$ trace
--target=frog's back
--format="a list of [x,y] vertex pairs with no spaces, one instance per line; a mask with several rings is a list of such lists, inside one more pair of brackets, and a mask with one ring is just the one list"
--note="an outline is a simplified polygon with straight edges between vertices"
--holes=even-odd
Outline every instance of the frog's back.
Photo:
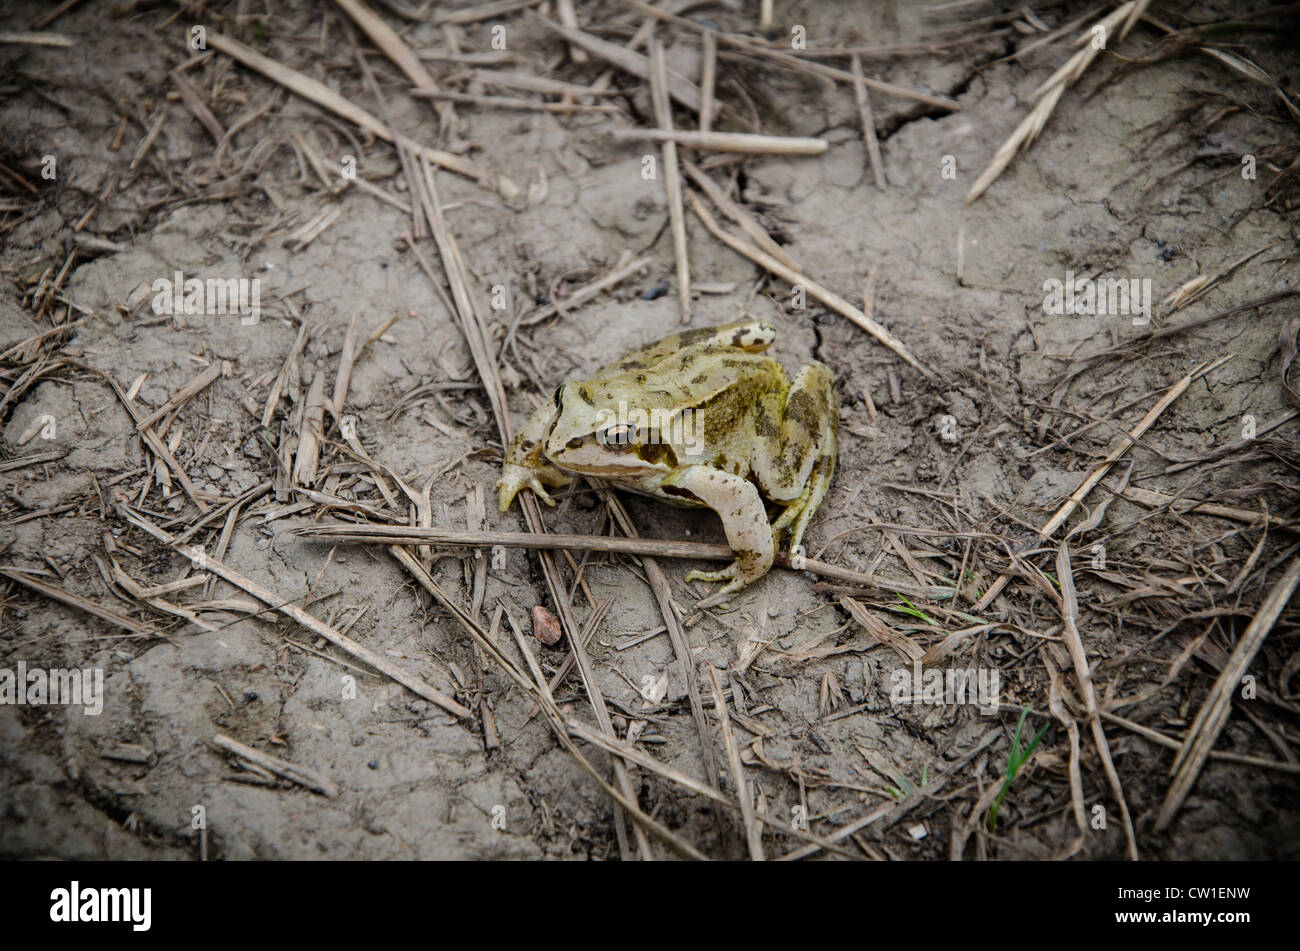
[[752,353],[763,351],[775,340],[776,330],[770,323],[752,318],[724,325],[681,331],[630,352],[597,370],[592,379],[603,379],[649,368],[683,349],[708,344],[737,348]]

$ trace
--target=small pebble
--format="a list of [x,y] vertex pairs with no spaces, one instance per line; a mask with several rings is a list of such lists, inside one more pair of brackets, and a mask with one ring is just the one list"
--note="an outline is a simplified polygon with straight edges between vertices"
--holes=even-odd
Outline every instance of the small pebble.
[[562,631],[558,620],[553,613],[543,606],[539,605],[534,607],[532,614],[533,626],[533,635],[539,642],[549,647],[553,647],[559,643],[562,637]]

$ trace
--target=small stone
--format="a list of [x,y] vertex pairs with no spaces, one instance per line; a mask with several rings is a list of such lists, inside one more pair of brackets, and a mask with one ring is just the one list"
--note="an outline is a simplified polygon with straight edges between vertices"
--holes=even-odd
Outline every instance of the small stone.
[[542,605],[536,605],[532,611],[533,629],[533,635],[540,642],[549,647],[553,647],[561,641],[562,631],[558,620],[555,615]]

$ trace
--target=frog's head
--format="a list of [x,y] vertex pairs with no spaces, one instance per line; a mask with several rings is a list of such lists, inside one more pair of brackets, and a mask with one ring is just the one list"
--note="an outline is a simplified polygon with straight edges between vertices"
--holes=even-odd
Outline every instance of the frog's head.
[[553,397],[557,413],[545,441],[544,452],[549,459],[563,469],[598,476],[614,477],[669,470],[671,449],[662,443],[648,424],[651,414],[629,408],[627,400],[600,383],[586,382],[567,382],[557,389]]

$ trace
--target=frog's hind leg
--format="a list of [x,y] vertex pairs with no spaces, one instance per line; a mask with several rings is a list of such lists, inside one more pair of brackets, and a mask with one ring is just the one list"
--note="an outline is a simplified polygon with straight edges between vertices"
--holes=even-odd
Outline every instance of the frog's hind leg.
[[828,490],[833,475],[838,446],[838,406],[831,371],[822,363],[814,361],[803,367],[788,390],[779,423],[771,417],[775,406],[765,404],[760,410],[760,441],[752,463],[761,488],[767,497],[784,505],[784,509],[772,525],[774,540],[779,540],[781,533],[789,528],[791,551],[801,545],[804,531]]
[[774,560],[774,546],[765,506],[754,484],[743,478],[705,466],[686,466],[671,475],[659,486],[665,493],[698,502],[714,510],[720,517],[730,546],[735,556],[734,562],[725,569],[709,572],[693,571],[686,574],[686,580],[721,581],[727,582],[716,594],[722,596],[740,590],[766,573]]

